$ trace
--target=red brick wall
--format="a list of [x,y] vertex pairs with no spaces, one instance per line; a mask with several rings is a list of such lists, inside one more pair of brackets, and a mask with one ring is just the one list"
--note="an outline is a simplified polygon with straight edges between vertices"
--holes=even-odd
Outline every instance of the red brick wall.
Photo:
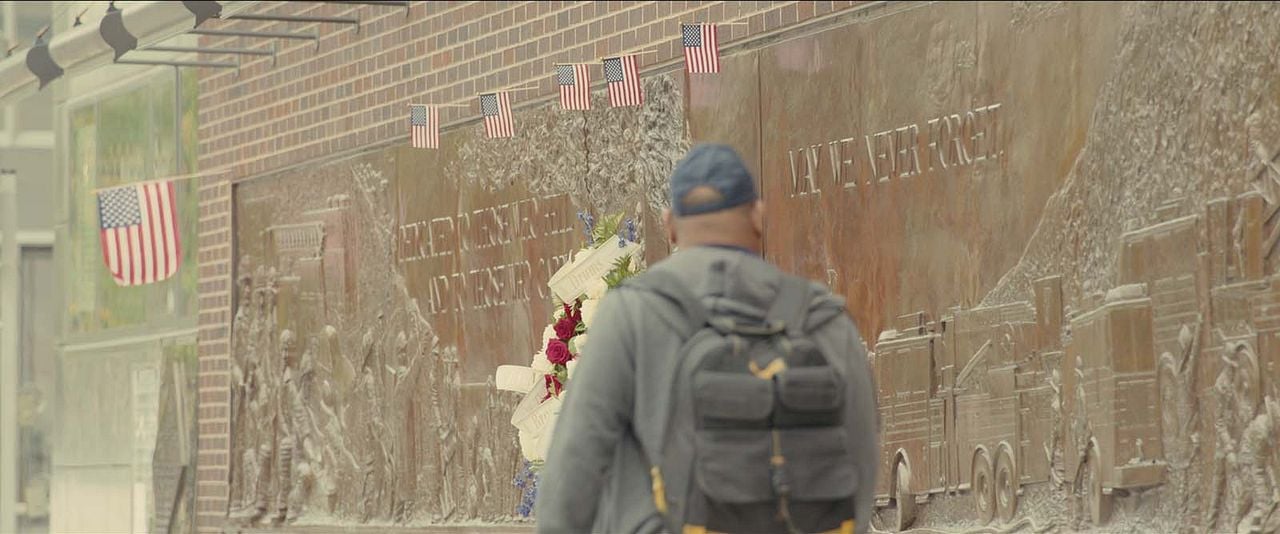
[[[600,56],[638,49],[657,50],[643,57],[646,70],[669,68],[683,61],[679,38],[679,22],[743,22],[747,25],[721,26],[721,49],[730,54],[735,46],[830,16],[861,2],[414,2],[408,8],[300,2],[263,2],[253,13],[357,17],[362,21],[358,32],[350,25],[211,20],[203,27],[315,32],[319,41],[202,36],[201,46],[276,47],[276,59],[243,56],[241,69],[202,69],[199,87],[199,167],[206,170],[229,166],[231,174],[207,179],[200,189],[199,273],[200,327],[199,466],[197,476],[197,507],[201,531],[215,531],[223,524],[227,508],[227,472],[229,448],[228,342],[232,292],[231,188],[227,180],[257,176],[304,162],[393,142],[407,143],[407,103],[472,103],[478,91],[535,83],[539,90],[512,94],[513,105],[554,98],[553,62],[596,62]],[[449,125],[476,119],[477,110],[473,107],[441,109],[442,123]]]

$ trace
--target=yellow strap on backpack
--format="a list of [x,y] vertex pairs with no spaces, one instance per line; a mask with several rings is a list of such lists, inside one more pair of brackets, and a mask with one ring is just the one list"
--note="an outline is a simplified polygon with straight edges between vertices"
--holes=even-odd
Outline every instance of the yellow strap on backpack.
[[652,483],[652,491],[656,510],[661,514],[665,515],[667,512],[667,504],[665,494],[665,488],[661,472],[658,466],[652,466],[650,472]]
[[[820,534],[854,534],[856,522],[852,519],[843,521],[840,526],[836,528]],[[707,530],[705,526],[693,525],[685,525],[682,530],[682,534],[726,534]]]

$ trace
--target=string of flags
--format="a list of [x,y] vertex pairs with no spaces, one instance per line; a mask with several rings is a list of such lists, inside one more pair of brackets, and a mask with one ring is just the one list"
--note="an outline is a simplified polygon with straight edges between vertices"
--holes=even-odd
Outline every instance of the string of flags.
[[[135,286],[158,282],[172,277],[180,266],[182,241],[179,231],[175,182],[228,171],[224,169],[96,190],[103,261],[115,282],[121,286]],[[642,56],[656,51],[646,50],[600,58],[610,107],[642,106],[645,98],[639,72]],[[720,65],[717,23],[682,24],[680,34],[687,73],[719,73]],[[511,138],[515,132],[510,96],[513,91],[536,90],[536,87],[516,87],[477,94],[487,138]],[[591,110],[591,75],[587,63],[556,64],[554,73],[560,96],[560,106],[566,110]],[[440,107],[470,107],[462,104],[429,104],[413,103],[409,105],[410,143],[413,148],[436,149],[440,147]],[[719,23],[725,25],[746,23]]]
[[[646,50],[600,58],[610,107],[642,106],[645,99],[639,72],[642,56],[657,51]],[[746,25],[742,22],[724,23],[681,23],[681,42],[684,55],[686,72],[696,74],[712,74],[720,72],[720,56],[717,26],[722,25]],[[561,109],[581,112],[591,109],[591,77],[588,63],[556,63],[554,73]],[[487,92],[478,95],[480,109],[484,124],[485,138],[513,138],[515,130],[509,92],[521,90],[533,90],[537,87],[519,87]],[[468,107],[463,105],[443,104],[410,104],[410,141],[413,148],[439,149],[440,130],[439,107]]]

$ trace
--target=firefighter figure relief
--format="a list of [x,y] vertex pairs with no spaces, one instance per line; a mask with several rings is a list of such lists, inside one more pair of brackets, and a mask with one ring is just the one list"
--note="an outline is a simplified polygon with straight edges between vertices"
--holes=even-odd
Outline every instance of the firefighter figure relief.
[[[491,424],[508,418],[515,400],[496,396],[490,383],[464,383],[455,347],[444,347],[399,272],[385,268],[393,256],[384,162],[369,157],[361,163],[330,166],[328,186],[309,187],[301,198],[290,189],[261,188],[254,193],[272,202],[248,202],[243,220],[262,229],[241,234],[230,348],[232,450],[229,519],[235,528],[279,526],[283,530],[334,521],[389,524],[510,519],[519,495],[507,482],[519,468],[516,437],[506,424]],[[382,259],[360,265],[356,256]]]
[[[482,125],[460,122],[433,151],[399,145],[338,154],[234,182],[231,204],[233,273],[217,273],[227,295],[206,300],[228,308],[229,342],[201,338],[200,367],[225,374],[228,413],[202,409],[201,430],[227,421],[230,529],[289,532],[354,527],[395,532],[443,524],[519,521],[537,485],[512,478],[529,471],[510,418],[518,400],[487,381],[498,365],[527,362],[553,307],[546,281],[584,245],[575,212],[612,213],[641,202],[648,263],[670,250],[655,225],[669,167],[694,141],[738,144],[758,167],[761,193],[771,205],[763,254],[790,272],[832,285],[845,299],[870,353],[879,408],[881,455],[870,527],[878,531],[1280,533],[1280,92],[1280,9],[1268,3],[937,3],[866,6],[789,36],[725,51],[725,72],[713,77],[646,76],[646,106],[565,115],[554,103],[520,105],[515,138],[484,140]],[[913,65],[920,49],[931,55],[925,103]],[[394,145],[392,126],[369,135]],[[244,167],[255,170],[277,159],[261,155]]]

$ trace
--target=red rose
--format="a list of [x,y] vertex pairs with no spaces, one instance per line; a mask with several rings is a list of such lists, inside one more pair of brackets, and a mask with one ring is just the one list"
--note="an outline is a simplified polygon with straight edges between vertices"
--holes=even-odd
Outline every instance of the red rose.
[[573,358],[566,343],[558,339],[553,339],[548,342],[546,352],[547,358],[552,364],[559,365],[564,365]]
[[543,376],[546,390],[546,394],[542,400],[547,400],[553,395],[558,396],[563,390],[563,386],[559,379],[554,375],[548,374]]
[[572,316],[567,316],[557,321],[558,322],[553,326],[559,340],[566,342],[576,334],[577,322]]

